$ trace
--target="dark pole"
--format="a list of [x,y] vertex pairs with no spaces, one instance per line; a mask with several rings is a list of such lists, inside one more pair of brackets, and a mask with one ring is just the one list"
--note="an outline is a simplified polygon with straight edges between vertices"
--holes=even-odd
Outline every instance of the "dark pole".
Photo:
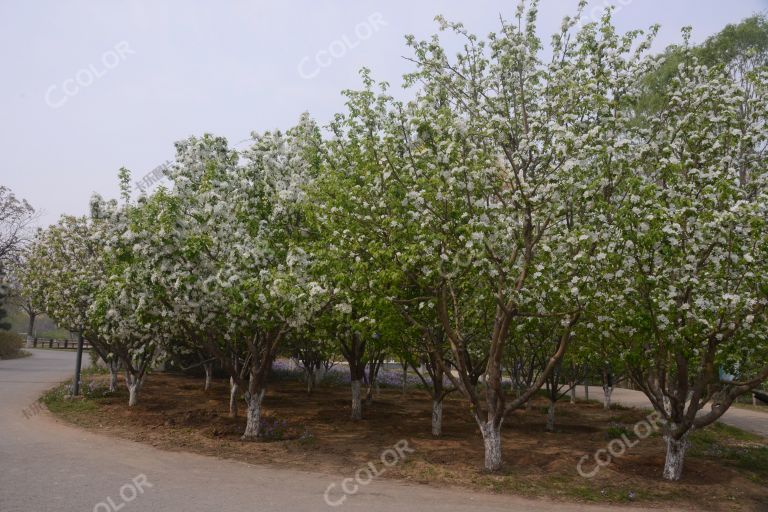
[[78,341],[76,361],[75,374],[73,393],[74,396],[78,396],[80,393],[80,379],[82,358],[83,346],[83,340],[84,342],[82,331],[78,335]]

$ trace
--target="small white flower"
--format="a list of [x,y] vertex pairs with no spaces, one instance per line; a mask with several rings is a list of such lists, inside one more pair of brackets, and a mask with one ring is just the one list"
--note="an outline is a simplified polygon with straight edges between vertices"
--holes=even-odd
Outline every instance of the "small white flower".
[[344,303],[340,303],[335,306],[335,309],[340,312],[344,314],[350,314],[352,311],[352,307],[350,304]]

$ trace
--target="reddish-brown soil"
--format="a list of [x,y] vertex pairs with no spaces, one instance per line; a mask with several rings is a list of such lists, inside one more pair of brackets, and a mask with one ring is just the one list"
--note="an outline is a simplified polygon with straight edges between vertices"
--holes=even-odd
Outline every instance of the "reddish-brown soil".
[[754,449],[768,445],[764,439],[740,436],[723,429],[715,429],[715,434],[695,443],[687,460],[682,482],[668,483],[660,479],[664,458],[663,442],[658,434],[642,441],[591,479],[580,477],[575,468],[581,457],[607,446],[610,426],[630,429],[647,414],[630,408],[604,411],[599,403],[558,404],[556,433],[545,433],[545,401],[538,399],[530,411],[517,411],[505,420],[503,431],[504,470],[493,474],[482,472],[483,448],[479,430],[469,414],[466,402],[452,395],[444,407],[444,436],[436,439],[430,435],[430,399],[425,392],[412,388],[404,398],[399,390],[383,388],[372,404],[364,407],[364,420],[356,422],[349,420],[349,392],[344,386],[321,386],[309,397],[302,383],[290,381],[275,382],[266,396],[264,413],[269,424],[286,422],[281,438],[250,443],[239,440],[245,424],[242,404],[239,418],[228,418],[228,389],[224,381],[215,382],[212,390],[204,394],[201,380],[177,375],[158,373],[147,378],[138,406],[129,409],[124,389],[114,396],[95,400],[99,407],[62,414],[67,420],[96,431],[146,443],[168,450],[183,450],[259,464],[269,464],[318,471],[332,471],[350,474],[370,461],[379,461],[383,451],[403,438],[416,450],[384,476],[428,484],[458,486],[481,490],[582,501],[642,503],[653,508],[673,504],[697,510],[768,510],[768,487],[765,473],[736,467],[745,464],[722,456],[723,450]]

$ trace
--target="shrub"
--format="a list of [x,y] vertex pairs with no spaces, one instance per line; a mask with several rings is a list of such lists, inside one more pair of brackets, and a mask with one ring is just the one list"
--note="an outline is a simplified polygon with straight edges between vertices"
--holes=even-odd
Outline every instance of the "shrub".
[[21,350],[25,341],[18,335],[16,333],[4,331],[0,331],[0,359],[11,359],[25,355]]

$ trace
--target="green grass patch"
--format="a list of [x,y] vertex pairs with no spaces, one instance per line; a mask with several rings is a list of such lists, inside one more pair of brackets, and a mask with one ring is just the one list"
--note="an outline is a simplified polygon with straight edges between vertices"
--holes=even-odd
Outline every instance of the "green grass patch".
[[102,402],[115,395],[115,393],[110,392],[104,380],[87,378],[102,373],[97,369],[90,369],[81,373],[81,385],[80,389],[81,395],[76,397],[71,396],[72,390],[72,380],[64,383],[50,390],[43,395],[40,400],[51,412],[68,418],[72,418],[84,413],[96,410]]
[[609,439],[615,439],[620,438],[624,435],[631,437],[636,437],[632,434],[631,434],[629,429],[622,425],[612,425],[607,429],[606,434]]
[[691,440],[694,445],[697,443],[701,444],[720,443],[728,439],[736,441],[753,442],[760,442],[764,439],[760,436],[720,422],[717,422],[706,427],[702,430],[695,431],[691,436]]
[[752,480],[763,484],[768,476],[768,446],[761,436],[718,422],[692,434],[690,454],[718,460],[722,464],[741,470]]
[[91,411],[97,409],[97,404],[85,397],[70,397],[70,385],[66,384],[57,387],[44,394],[41,400],[52,413],[67,416],[74,414]]

